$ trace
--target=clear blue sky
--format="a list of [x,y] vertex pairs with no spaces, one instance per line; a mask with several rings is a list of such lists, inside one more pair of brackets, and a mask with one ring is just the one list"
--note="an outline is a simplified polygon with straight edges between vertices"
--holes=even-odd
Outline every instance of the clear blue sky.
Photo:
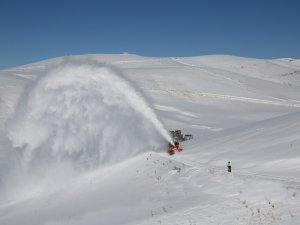
[[186,56],[216,54],[228,54],[248,57],[263,58],[274,58],[285,57],[300,58],[300,0],[102,0],[0,0],[0,68],[15,66],[63,55],[105,53],[121,53],[125,51],[146,56]]

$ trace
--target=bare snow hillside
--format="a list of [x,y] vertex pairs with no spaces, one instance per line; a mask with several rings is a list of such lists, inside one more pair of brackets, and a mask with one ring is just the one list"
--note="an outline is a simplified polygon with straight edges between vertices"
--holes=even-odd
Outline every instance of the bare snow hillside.
[[[298,225],[300,218],[300,59],[286,59],[264,60],[222,55],[159,58],[125,54],[115,55],[87,55],[60,57],[0,71],[0,225],[143,225],[201,225],[231,224]],[[184,134],[192,134],[194,139],[181,143],[185,150],[172,156],[167,154],[167,143],[172,141],[167,131],[181,129]],[[229,160],[232,164],[232,172],[228,174],[226,165]]]

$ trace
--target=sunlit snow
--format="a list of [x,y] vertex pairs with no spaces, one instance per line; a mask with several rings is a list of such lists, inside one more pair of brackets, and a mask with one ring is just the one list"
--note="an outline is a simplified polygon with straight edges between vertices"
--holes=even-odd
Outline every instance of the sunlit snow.
[[[151,58],[128,54],[120,55],[86,55],[57,58],[0,71],[0,225],[148,225],[152,224],[169,225],[229,224],[254,225],[259,224],[298,225],[300,220],[300,60],[291,59],[261,60],[219,55],[181,58]],[[192,134],[194,139],[181,143],[185,150],[170,157],[167,153],[167,143],[171,141],[167,131],[181,129],[184,134]],[[227,172],[226,163],[232,161],[232,173]]]

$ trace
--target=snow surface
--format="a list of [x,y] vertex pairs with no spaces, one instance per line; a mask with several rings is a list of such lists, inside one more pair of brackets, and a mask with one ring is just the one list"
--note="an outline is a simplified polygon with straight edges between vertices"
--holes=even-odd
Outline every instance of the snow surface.
[[[292,59],[261,60],[222,55],[180,58],[152,58],[127,54],[117,55],[86,55],[57,58],[0,71],[0,225],[7,225],[100,225],[201,224],[242,224],[272,224],[295,225],[300,224],[300,60]],[[166,154],[166,145],[170,138],[166,130],[180,129],[186,134],[193,134],[194,139],[182,143],[184,151],[173,156]],[[225,169],[228,160],[232,162],[233,172],[229,174]]]

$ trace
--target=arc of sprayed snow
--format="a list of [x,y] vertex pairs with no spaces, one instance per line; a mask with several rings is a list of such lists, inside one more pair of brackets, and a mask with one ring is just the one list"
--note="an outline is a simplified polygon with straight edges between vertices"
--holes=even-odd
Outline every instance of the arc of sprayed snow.
[[[157,117],[153,110],[143,99],[138,92],[133,89],[126,81],[121,79],[117,77],[113,72],[116,83],[118,83],[117,88],[121,90],[128,90],[125,92],[125,96],[128,101],[129,104],[138,112],[144,115],[154,126],[157,131],[169,142],[173,144],[174,144],[168,132],[164,127],[162,123]],[[137,104],[141,107],[136,108],[136,104]]]

